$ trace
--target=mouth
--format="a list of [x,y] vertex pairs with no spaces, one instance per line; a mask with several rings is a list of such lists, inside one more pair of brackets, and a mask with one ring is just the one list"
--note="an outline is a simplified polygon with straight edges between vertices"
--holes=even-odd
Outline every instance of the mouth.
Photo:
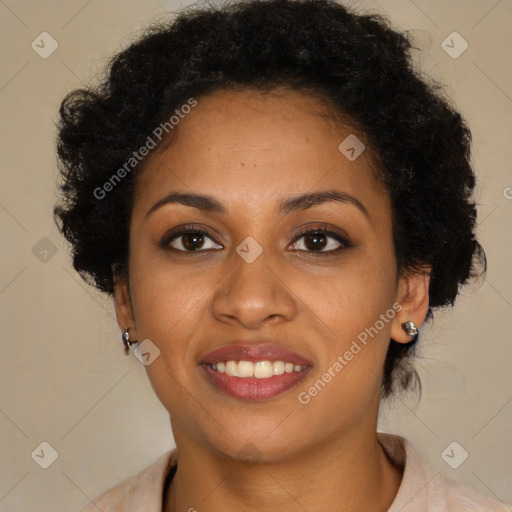
[[241,400],[257,401],[266,400],[276,397],[292,389],[300,383],[312,367],[311,363],[303,357],[280,346],[266,344],[262,345],[241,346],[243,345],[222,347],[206,355],[200,363],[209,383],[222,392]]

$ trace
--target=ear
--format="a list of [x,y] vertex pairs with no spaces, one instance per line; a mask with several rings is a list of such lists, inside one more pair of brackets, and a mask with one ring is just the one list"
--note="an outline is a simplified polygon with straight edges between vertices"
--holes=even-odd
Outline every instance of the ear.
[[423,323],[428,312],[429,300],[430,267],[422,272],[413,272],[400,276],[398,286],[397,302],[401,305],[401,309],[397,313],[392,323],[391,338],[397,342],[402,343],[409,343],[411,340],[410,336],[402,329],[401,324],[410,321],[414,322],[417,328]]
[[116,316],[119,327],[123,334],[127,326],[130,330],[130,340],[138,340],[136,329],[135,321],[127,277],[123,277],[114,271],[114,299]]

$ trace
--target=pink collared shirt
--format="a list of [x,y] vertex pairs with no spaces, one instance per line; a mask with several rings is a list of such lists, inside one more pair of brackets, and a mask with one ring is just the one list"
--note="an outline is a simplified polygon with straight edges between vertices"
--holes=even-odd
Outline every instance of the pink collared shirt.
[[[486,496],[459,482],[444,477],[433,467],[425,463],[407,440],[400,436],[378,432],[378,440],[392,461],[404,470],[402,481],[397,494],[388,512],[512,512],[507,506]],[[165,479],[168,473],[176,464],[176,450],[171,450],[162,455],[154,462],[141,472],[125,480],[98,496],[77,512],[162,512],[162,503]]]

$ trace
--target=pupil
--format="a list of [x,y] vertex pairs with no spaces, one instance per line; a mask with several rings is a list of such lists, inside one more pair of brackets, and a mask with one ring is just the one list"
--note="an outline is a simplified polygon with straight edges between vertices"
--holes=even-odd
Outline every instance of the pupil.
[[[203,236],[201,233],[190,233],[183,235],[182,243],[184,247],[188,250],[195,250],[201,247],[204,241]],[[195,246],[195,244],[198,244],[198,247]]]
[[[305,243],[306,247],[310,250],[315,250],[322,249],[326,246],[325,235],[320,233],[315,233],[317,234],[310,234],[306,236],[306,239]],[[308,241],[312,241],[312,244],[309,244]],[[319,241],[319,239],[323,239]]]

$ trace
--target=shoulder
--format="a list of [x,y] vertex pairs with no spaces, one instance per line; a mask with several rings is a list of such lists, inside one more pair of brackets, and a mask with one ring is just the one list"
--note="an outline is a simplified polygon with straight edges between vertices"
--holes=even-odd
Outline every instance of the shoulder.
[[511,512],[504,504],[492,499],[468,486],[444,476],[435,468],[424,461],[407,440],[399,436],[378,432],[378,440],[392,461],[403,469],[403,476],[401,485],[393,503],[388,512],[451,512],[461,510],[468,512]]
[[165,478],[170,468],[176,464],[176,450],[170,450],[162,455],[150,465],[138,473],[124,480],[115,486],[105,491],[99,495],[76,512],[97,512],[99,508],[103,512],[116,512],[120,510],[128,512],[134,512],[142,510],[146,512],[161,512],[162,503],[162,497]]

